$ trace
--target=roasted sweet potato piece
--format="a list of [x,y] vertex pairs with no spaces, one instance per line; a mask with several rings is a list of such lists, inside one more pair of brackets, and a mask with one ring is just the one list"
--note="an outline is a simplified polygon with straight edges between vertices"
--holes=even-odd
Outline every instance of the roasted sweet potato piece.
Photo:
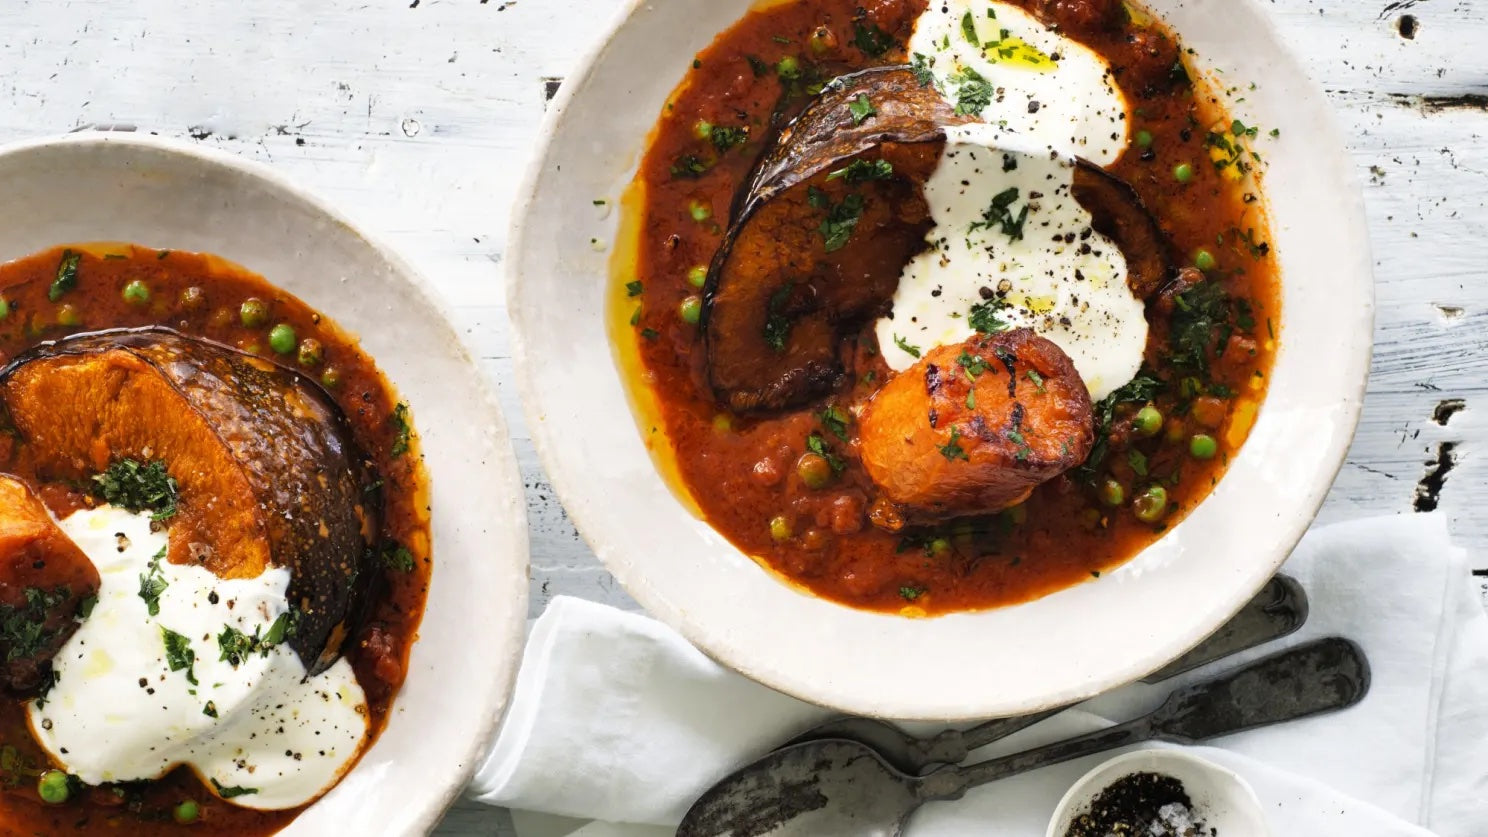
[[916,364],[887,382],[867,405],[859,420],[861,461],[886,500],[896,505],[904,522],[918,524],[998,510],[1022,501],[1036,486],[1085,461],[1093,443],[1092,406],[1087,387],[1067,355],[1057,345],[1026,328],[990,335],[976,335],[959,345],[936,347]]
[[199,564],[225,578],[255,577],[271,565],[287,567],[292,575],[288,598],[302,615],[290,643],[313,674],[333,663],[361,605],[358,579],[370,580],[371,541],[379,510],[369,505],[367,466],[338,408],[315,383],[297,373],[228,347],[158,328],[90,333],[42,345],[0,370],[0,394],[13,422],[48,477],[84,480],[122,459],[160,460],[180,485],[179,515],[171,520],[170,561]]
[[[943,151],[946,125],[962,122],[932,85],[923,86],[908,67],[886,67],[855,73],[836,80],[777,136],[735,201],[731,225],[711,265],[705,290],[702,326],[709,381],[718,400],[737,412],[775,411],[803,405],[833,389],[843,372],[837,342],[888,307],[904,265],[923,248],[931,223],[921,190]],[[1112,238],[1127,256],[1133,291],[1145,298],[1161,285],[1168,273],[1168,247],[1159,229],[1130,187],[1097,167],[1081,161],[1075,171],[1073,195],[1093,214],[1095,228]],[[854,116],[853,104],[866,101],[876,113],[861,120]],[[853,219],[843,240],[832,242],[832,234],[848,216]]]
[[1087,161],[1079,160],[1074,171],[1071,193],[1092,216],[1092,226],[1117,244],[1127,262],[1129,287],[1138,298],[1147,299],[1167,282],[1172,272],[1169,254],[1170,245],[1153,217],[1130,185]]
[[82,603],[98,591],[100,580],[94,565],[57,526],[44,506],[22,481],[0,474],[0,680],[5,688],[16,694],[32,693],[45,682],[49,661],[74,632]]

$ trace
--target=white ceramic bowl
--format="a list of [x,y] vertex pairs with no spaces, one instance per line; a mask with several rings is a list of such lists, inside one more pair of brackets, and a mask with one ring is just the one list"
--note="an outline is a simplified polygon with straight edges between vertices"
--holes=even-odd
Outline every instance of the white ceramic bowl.
[[432,483],[434,567],[427,609],[412,653],[408,677],[381,738],[337,787],[294,822],[287,835],[423,833],[432,827],[472,772],[492,735],[508,697],[525,632],[527,583],[526,517],[522,489],[500,411],[484,378],[422,279],[407,263],[354,228],[344,216],[260,166],[226,154],[122,133],[90,133],[0,147],[0,261],[68,242],[119,241],[217,254],[264,276],[355,333],[412,409]]
[[615,240],[616,217],[593,210],[595,198],[615,199],[630,180],[648,132],[694,54],[745,13],[754,0],[631,0],[599,48],[565,82],[548,115],[540,150],[516,205],[507,263],[518,382],[538,453],[577,527],[620,582],[647,609],[722,663],[783,692],[848,712],[906,719],[966,719],[1027,713],[1087,697],[1152,672],[1218,628],[1275,572],[1316,514],[1340,465],[1356,425],[1370,361],[1374,287],[1360,192],[1326,101],[1285,48],[1256,1],[1151,0],[1150,4],[1197,51],[1198,65],[1244,91],[1234,115],[1280,137],[1265,142],[1265,183],[1285,285],[1280,347],[1267,401],[1247,443],[1214,493],[1181,523],[1120,570],[1026,605],[919,620],[854,610],[811,597],[779,582],[687,510],[658,475],[630,413],[606,326],[607,255],[589,242]]
[[1051,820],[1045,837],[1064,837],[1075,817],[1087,811],[1095,797],[1108,787],[1124,777],[1138,773],[1155,773],[1170,776],[1180,781],[1193,804],[1193,816],[1224,837],[1266,837],[1270,834],[1259,799],[1246,781],[1232,771],[1179,749],[1158,748],[1135,751],[1109,760],[1084,775],[1062,798]]

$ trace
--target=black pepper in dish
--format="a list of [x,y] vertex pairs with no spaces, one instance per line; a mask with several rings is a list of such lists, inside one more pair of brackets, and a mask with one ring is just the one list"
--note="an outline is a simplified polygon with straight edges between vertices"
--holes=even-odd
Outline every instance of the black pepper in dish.
[[1129,835],[1145,837],[1219,837],[1217,829],[1211,828],[1198,819],[1192,803],[1181,782],[1174,777],[1153,773],[1135,773],[1122,778],[1106,788],[1091,801],[1090,810],[1074,818],[1064,837],[1125,837]]

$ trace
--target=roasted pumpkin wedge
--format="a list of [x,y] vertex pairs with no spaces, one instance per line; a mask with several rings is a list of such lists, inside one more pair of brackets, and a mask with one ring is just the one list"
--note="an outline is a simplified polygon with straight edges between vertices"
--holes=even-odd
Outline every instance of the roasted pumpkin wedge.
[[1069,357],[1054,343],[1026,328],[988,335],[979,334],[958,345],[938,347],[881,387],[859,417],[861,461],[884,498],[897,508],[891,519],[917,524],[1000,510],[1024,500],[1034,487],[1085,461],[1093,444],[1092,403],[1085,384]]
[[100,578],[92,563],[57,526],[43,504],[21,480],[0,474],[0,676],[6,689],[17,694],[33,693],[47,682],[48,662],[74,632],[84,604],[99,590]]
[[178,515],[171,520],[169,561],[202,565],[223,578],[255,577],[272,565],[290,569],[289,602],[299,610],[299,620],[290,644],[313,675],[331,664],[356,620],[363,598],[359,590],[375,576],[370,565],[379,512],[366,489],[373,483],[366,457],[359,451],[338,408],[317,385],[300,374],[231,348],[159,327],[91,333],[42,344],[0,371],[0,396],[12,422],[47,478],[83,480],[124,459],[161,462],[179,485]]
[[[969,121],[952,110],[932,84],[924,84],[909,67],[884,67],[834,79],[798,117],[779,132],[735,200],[729,229],[709,269],[701,321],[709,382],[718,401],[737,412],[778,411],[803,405],[833,390],[843,378],[841,338],[856,332],[866,319],[886,314],[904,265],[923,248],[932,223],[921,189],[943,152],[947,126]],[[1159,288],[1169,275],[1169,247],[1149,213],[1128,185],[1086,161],[1076,162],[1073,194],[1092,213],[1095,229],[1111,237],[1127,256],[1131,288],[1144,299]]]

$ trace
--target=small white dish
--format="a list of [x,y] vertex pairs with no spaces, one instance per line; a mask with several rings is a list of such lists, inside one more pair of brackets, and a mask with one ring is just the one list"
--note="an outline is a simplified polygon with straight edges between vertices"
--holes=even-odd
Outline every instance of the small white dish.
[[1045,837],[1064,837],[1074,819],[1088,810],[1096,796],[1122,778],[1139,773],[1152,773],[1170,776],[1181,782],[1193,805],[1192,810],[1195,820],[1203,822],[1206,828],[1201,834],[1207,836],[1212,828],[1223,837],[1269,837],[1271,832],[1266,824],[1260,801],[1248,783],[1232,771],[1179,749],[1158,748],[1139,750],[1113,758],[1085,774],[1060,800]]
[[0,260],[14,259],[59,244],[110,241],[212,253],[244,266],[305,301],[357,337],[412,410],[430,476],[433,499],[433,571],[427,605],[404,683],[382,735],[340,784],[292,823],[283,835],[365,834],[413,835],[431,830],[485,753],[510,695],[525,633],[528,588],[526,514],[521,482],[494,394],[423,278],[409,264],[356,228],[349,219],[266,168],[225,153],[135,134],[88,132],[0,147]]
[[1194,49],[1198,67],[1235,91],[1234,117],[1278,132],[1265,156],[1264,188],[1284,284],[1280,341],[1268,395],[1250,437],[1213,493],[1179,524],[1124,566],[1093,581],[1014,607],[920,619],[860,611],[811,596],[783,583],[697,517],[660,476],[635,421],[614,355],[606,312],[612,284],[608,253],[594,244],[616,241],[619,212],[607,211],[630,182],[651,128],[694,55],[756,4],[754,0],[628,0],[608,35],[565,81],[548,114],[537,154],[514,206],[506,268],[517,383],[538,455],[579,532],[628,592],[646,609],[721,663],[786,694],[852,714],[907,720],[962,721],[1033,713],[1090,697],[1154,672],[1219,628],[1274,574],[1310,525],[1342,464],[1359,416],[1370,364],[1374,300],[1372,266],[1360,190],[1328,102],[1283,42],[1257,1],[1150,0],[1146,3]]

